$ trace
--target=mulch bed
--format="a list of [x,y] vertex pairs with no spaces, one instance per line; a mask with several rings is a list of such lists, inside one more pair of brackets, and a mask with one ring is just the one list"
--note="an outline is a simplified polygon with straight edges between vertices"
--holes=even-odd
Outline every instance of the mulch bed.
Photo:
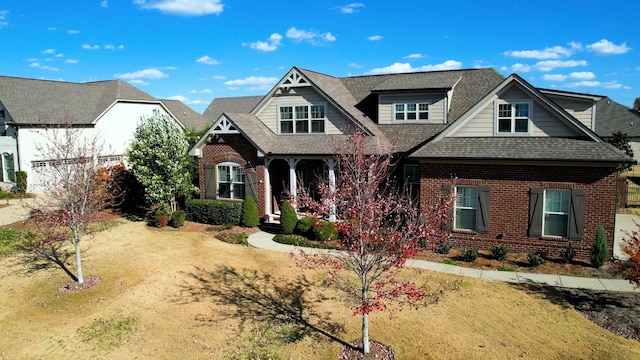
[[372,341],[369,341],[370,347],[370,352],[366,354],[361,353],[362,347],[362,340],[357,340],[346,346],[344,346],[338,357],[339,360],[371,360],[375,359],[380,360],[394,360],[394,354],[391,348],[380,343]]
[[101,278],[96,276],[88,276],[84,278],[84,282],[81,284],[75,281],[71,281],[64,284],[59,287],[59,292],[76,292],[84,290],[93,287],[101,282]]

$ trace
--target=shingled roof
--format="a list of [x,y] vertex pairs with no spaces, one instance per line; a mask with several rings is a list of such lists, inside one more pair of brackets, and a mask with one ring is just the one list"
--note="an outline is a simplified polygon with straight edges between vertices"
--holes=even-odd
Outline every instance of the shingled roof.
[[614,101],[609,98],[605,98],[596,103],[596,113],[595,132],[602,137],[611,137],[613,133],[619,131],[626,134],[630,137],[635,138],[640,137],[640,113],[636,110],[629,108]]
[[177,100],[166,99],[162,99],[162,101],[169,110],[183,125],[187,129],[199,131],[204,129],[214,121],[207,121],[207,119],[200,114],[196,112],[181,101]]
[[77,125],[87,125],[92,123],[117,100],[130,101],[159,102],[156,98],[120,80],[79,83],[0,76],[0,100],[17,125],[26,125],[63,124],[70,122]]
[[249,114],[265,96],[243,96],[241,97],[214,98],[207,108],[202,114],[205,118],[213,123],[218,120],[223,113],[236,113]]

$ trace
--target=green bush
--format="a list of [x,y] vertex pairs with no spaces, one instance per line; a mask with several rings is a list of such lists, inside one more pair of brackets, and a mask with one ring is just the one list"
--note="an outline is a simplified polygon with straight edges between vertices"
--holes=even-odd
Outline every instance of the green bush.
[[179,228],[183,226],[185,221],[186,213],[184,210],[176,210],[178,211],[174,211],[171,215],[170,225],[175,228]]
[[315,234],[313,233],[313,229],[319,220],[312,216],[306,216],[300,219],[299,219],[296,225],[296,232],[300,235],[305,236],[311,239],[314,239]]
[[197,199],[191,199],[186,201],[186,220],[213,225],[222,225],[227,224],[238,225],[240,222],[240,218],[242,203],[238,202],[224,202],[215,200]]
[[27,188],[27,173],[24,171],[17,171],[15,172],[16,178],[16,183],[18,190],[21,194],[26,194]]
[[570,244],[567,248],[564,248],[560,250],[560,255],[564,262],[567,263],[571,263],[577,254],[577,250],[573,248],[572,248]]
[[335,223],[327,221],[319,221],[313,229],[313,233],[318,241],[323,242],[329,241],[337,239],[338,235],[338,231],[336,227]]
[[281,213],[280,222],[283,230],[282,230],[284,234],[292,234],[294,230],[297,223],[297,215],[295,210],[288,201],[284,201],[281,207]]
[[463,261],[467,262],[471,262],[475,261],[478,257],[478,249],[476,248],[470,248],[464,247],[460,249],[460,257]]
[[545,263],[546,261],[546,252],[538,250],[539,251],[531,251],[531,250],[527,252],[527,258],[528,264],[532,267],[537,267]]
[[273,239],[273,241],[278,243],[297,246],[314,248],[331,249],[333,248],[320,243],[309,241],[306,237],[298,235],[294,235],[278,234]]
[[436,249],[435,252],[439,254],[448,254],[450,251],[452,247],[452,246],[448,244],[439,244]]
[[608,257],[608,249],[605,232],[603,226],[599,225],[596,231],[596,239],[593,245],[590,258],[593,267],[598,268],[602,266],[606,261]]
[[15,252],[19,246],[20,241],[22,237],[22,232],[16,229],[6,228],[8,229],[0,229],[0,256],[4,256],[9,255]]
[[232,244],[238,244],[247,246],[248,245],[247,238],[247,234],[243,232],[238,234],[230,232],[221,232],[215,235],[215,237],[221,241]]
[[241,218],[240,225],[244,227],[254,227],[258,225],[260,220],[258,211],[256,203],[252,197],[248,196],[244,201],[241,211]]
[[504,262],[507,258],[508,254],[508,248],[504,245],[491,245],[489,248],[490,252],[491,252],[494,259]]

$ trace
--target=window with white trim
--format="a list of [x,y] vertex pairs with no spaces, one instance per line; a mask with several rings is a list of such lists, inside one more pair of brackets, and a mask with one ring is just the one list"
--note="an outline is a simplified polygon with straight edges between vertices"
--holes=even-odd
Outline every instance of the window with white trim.
[[477,212],[478,190],[476,186],[463,186],[457,185],[455,188],[455,195],[456,197],[454,207],[455,208],[454,215],[454,229],[459,230],[470,230],[475,231],[477,226]]
[[245,181],[245,176],[242,174],[243,166],[235,163],[223,163],[217,165],[217,180],[218,198],[227,199],[245,199],[245,189],[244,185]]
[[394,117],[395,121],[429,121],[429,104],[425,102],[415,102],[413,103],[394,103],[393,107],[394,111]]
[[531,101],[498,101],[496,104],[496,133],[500,135],[513,134],[526,134],[531,132],[531,117],[533,109],[533,105]]
[[542,235],[546,236],[567,237],[570,202],[570,190],[560,189],[546,189],[544,192],[544,208],[542,228]]
[[279,129],[281,134],[309,134],[325,134],[325,124],[326,120],[325,115],[325,105],[319,104],[315,104],[313,105],[284,105],[279,107]]

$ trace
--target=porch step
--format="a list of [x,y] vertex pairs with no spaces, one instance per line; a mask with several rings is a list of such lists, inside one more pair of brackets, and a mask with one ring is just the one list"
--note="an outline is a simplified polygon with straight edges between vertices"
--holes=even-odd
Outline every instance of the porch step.
[[280,223],[278,222],[263,222],[259,227],[261,230],[268,233],[277,234],[282,232],[282,227]]

